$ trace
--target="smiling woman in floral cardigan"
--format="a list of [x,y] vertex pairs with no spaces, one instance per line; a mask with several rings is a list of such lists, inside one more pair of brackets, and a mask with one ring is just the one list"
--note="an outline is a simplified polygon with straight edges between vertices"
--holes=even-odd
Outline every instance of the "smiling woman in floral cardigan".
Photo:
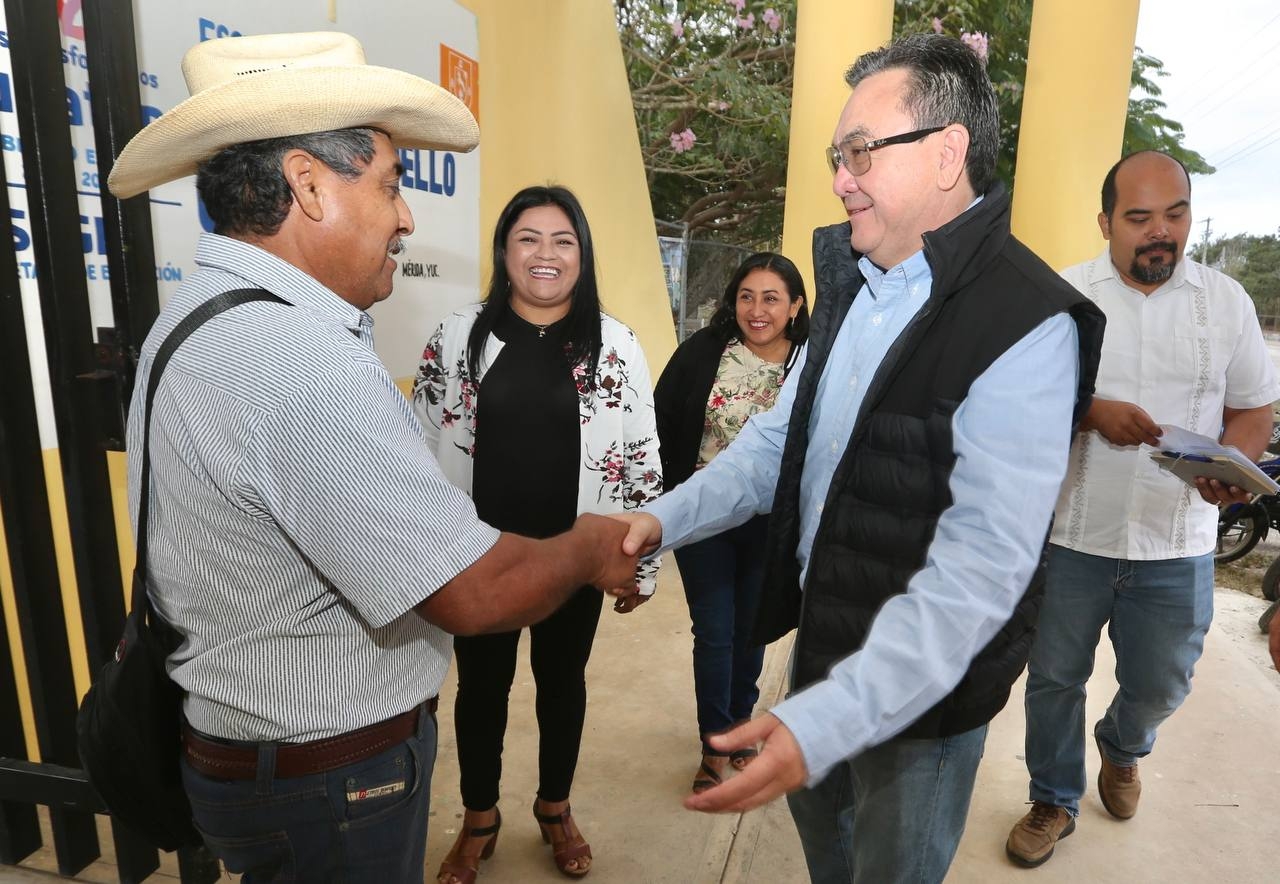
[[[677,486],[728,446],[751,415],[772,407],[788,370],[808,334],[808,318],[803,281],[793,262],[781,255],[764,251],[747,257],[729,280],[719,307],[707,325],[681,344],[661,374],[654,393],[666,489]],[[761,588],[768,517],[760,514],[742,525],[674,551],[689,606],[694,637],[693,662],[698,725],[703,742],[702,759],[691,789],[696,793],[720,783],[729,764],[740,771],[757,755],[754,749],[742,749],[728,756],[712,748],[705,739],[749,718],[759,693],[757,683],[763,660],[763,647],[751,643],[749,634]]]
[[[516,194],[502,212],[494,232],[492,277],[485,302],[449,315],[427,344],[414,386],[414,406],[425,427],[431,447],[449,479],[471,494],[481,518],[500,529],[538,538],[566,531],[580,512],[609,513],[640,506],[660,494],[662,482],[649,373],[638,340],[629,328],[600,311],[590,231],[577,198],[563,187],[529,187]],[[591,869],[592,852],[571,818],[568,800],[578,756],[586,704],[585,672],[602,605],[600,592],[586,586],[551,617],[531,627],[530,661],[537,688],[536,710],[539,729],[539,787],[533,811],[562,873],[581,877]],[[514,676],[519,632],[455,639],[458,676],[455,722],[465,816],[462,831],[438,873],[441,884],[473,882],[480,859],[492,854],[501,820],[497,805],[509,691]],[[626,613],[648,598],[655,586],[657,562],[642,564],[636,576],[640,594],[618,599],[614,609]]]

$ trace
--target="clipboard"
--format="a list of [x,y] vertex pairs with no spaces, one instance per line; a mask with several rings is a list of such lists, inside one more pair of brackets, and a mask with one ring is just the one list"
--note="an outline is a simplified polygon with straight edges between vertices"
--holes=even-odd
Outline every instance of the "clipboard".
[[1188,485],[1194,487],[1197,478],[1215,479],[1224,484],[1238,487],[1254,494],[1274,494],[1280,491],[1280,486],[1253,464],[1244,465],[1228,455],[1209,455],[1171,451],[1160,451],[1150,455],[1151,459],[1164,470],[1176,476]]

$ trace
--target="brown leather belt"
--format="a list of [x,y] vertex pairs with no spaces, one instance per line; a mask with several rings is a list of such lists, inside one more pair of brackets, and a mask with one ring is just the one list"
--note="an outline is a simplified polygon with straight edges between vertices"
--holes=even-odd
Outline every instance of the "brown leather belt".
[[[417,732],[420,714],[424,711],[434,716],[439,698],[433,697],[419,706],[384,721],[333,737],[301,743],[281,743],[276,746],[275,778],[288,778],[321,773],[368,758],[410,738]],[[209,777],[227,780],[244,780],[257,778],[259,749],[257,744],[234,744],[199,734],[183,722],[182,741],[185,758],[193,769]]]

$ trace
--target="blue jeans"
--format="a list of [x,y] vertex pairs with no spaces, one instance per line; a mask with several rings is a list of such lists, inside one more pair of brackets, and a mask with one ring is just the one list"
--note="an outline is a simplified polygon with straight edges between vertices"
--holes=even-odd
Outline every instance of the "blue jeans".
[[1026,760],[1031,779],[1030,799],[1062,807],[1075,816],[1085,789],[1085,697],[1102,626],[1106,623],[1115,654],[1118,690],[1094,731],[1101,749],[1114,764],[1130,765],[1151,752],[1159,725],[1177,709],[1190,692],[1190,683],[1213,613],[1213,554],[1181,559],[1134,561],[1089,555],[1054,545],[1049,550],[1045,599],[1030,659],[1026,691]]
[[[431,775],[436,753],[436,725],[434,716],[422,713],[417,735],[377,755],[324,773],[283,779],[274,779],[275,745],[260,743],[258,780],[220,780],[195,771],[182,759],[183,784],[191,801],[195,822],[208,848],[225,864],[228,872],[242,874],[241,882],[378,882],[382,884],[422,884]],[[361,790],[381,790],[386,794],[361,798]]]
[[757,515],[742,525],[674,551],[692,620],[694,677],[698,724],[705,752],[713,752],[704,739],[750,717],[759,695],[757,683],[763,664],[764,646],[751,644],[752,620],[761,595],[768,515]]
[[840,764],[817,786],[789,794],[788,803],[799,834],[813,884],[891,884],[895,882],[930,884],[944,880],[964,829],[977,769],[983,753],[988,725],[964,733],[939,739],[893,739]]

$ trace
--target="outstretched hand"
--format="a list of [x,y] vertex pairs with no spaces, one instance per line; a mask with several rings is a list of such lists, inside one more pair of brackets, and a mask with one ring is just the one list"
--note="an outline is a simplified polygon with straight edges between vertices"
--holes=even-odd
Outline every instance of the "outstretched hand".
[[742,812],[758,807],[804,785],[808,778],[806,765],[798,743],[788,728],[773,713],[766,713],[726,733],[709,738],[712,748],[726,752],[752,747],[764,741],[759,756],[740,773],[719,785],[688,797],[683,803],[687,809],[706,812]]
[[610,517],[586,513],[578,516],[572,530],[583,533],[590,540],[586,547],[596,555],[595,574],[590,581],[593,586],[615,596],[621,596],[635,591],[635,574],[638,558],[634,553],[627,553],[623,548],[627,530]]
[[623,552],[629,555],[644,556],[654,551],[662,544],[662,525],[655,516],[644,512],[624,512],[611,514],[609,518],[626,523],[628,527],[628,532],[623,541]]

